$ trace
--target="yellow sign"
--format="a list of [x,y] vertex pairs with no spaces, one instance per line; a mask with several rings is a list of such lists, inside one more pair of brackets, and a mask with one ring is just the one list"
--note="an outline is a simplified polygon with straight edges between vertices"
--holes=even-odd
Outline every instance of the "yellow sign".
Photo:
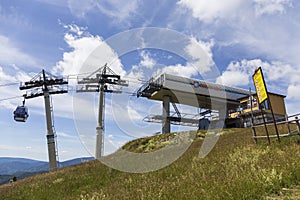
[[256,70],[253,76],[254,85],[255,85],[257,95],[258,99],[258,100],[260,104],[268,98],[267,91],[264,80],[261,68],[260,68]]

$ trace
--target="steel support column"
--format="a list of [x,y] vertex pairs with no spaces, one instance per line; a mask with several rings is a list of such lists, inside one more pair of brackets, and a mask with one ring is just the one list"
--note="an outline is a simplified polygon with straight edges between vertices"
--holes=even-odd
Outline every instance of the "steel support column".
[[163,99],[163,106],[162,117],[163,115],[162,124],[162,133],[170,133],[171,129],[170,120],[169,118],[170,114],[170,96],[164,96]]

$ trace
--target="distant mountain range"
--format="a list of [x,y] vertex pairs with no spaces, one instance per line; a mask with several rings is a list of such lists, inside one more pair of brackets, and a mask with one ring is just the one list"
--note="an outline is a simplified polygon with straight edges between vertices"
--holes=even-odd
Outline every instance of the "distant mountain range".
[[[10,179],[14,176],[16,176],[17,180],[37,174],[49,171],[49,166],[48,162],[41,161],[22,158],[21,158],[0,157],[0,185],[3,184],[8,183]],[[82,163],[83,162],[89,161],[95,159],[92,157],[84,157],[82,158],[78,158],[62,162],[59,162],[59,167],[65,167]]]

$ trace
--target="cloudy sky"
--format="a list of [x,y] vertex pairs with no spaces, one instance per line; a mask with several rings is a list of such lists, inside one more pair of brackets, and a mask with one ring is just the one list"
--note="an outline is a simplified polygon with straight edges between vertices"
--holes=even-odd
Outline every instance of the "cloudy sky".
[[[300,113],[300,107],[298,103],[300,84],[300,33],[300,2],[295,0],[228,0],[224,1],[212,0],[208,1],[202,0],[155,0],[151,1],[133,0],[127,2],[118,0],[87,0],[83,1],[73,0],[62,1],[58,0],[13,0],[7,1],[1,0],[0,5],[0,123],[1,130],[0,157],[23,157],[48,161],[43,97],[25,101],[30,113],[27,123],[18,123],[13,120],[12,111],[22,102],[22,98],[5,99],[20,96],[25,92],[18,89],[18,82],[28,81],[43,69],[55,75],[69,78],[70,85],[68,94],[53,96],[54,114],[60,160],[93,155],[96,120],[97,94],[78,94],[74,92],[77,75],[92,72],[107,63],[117,73],[129,81],[129,86],[122,95],[106,95],[105,153],[111,153],[126,141],[160,131],[160,125],[143,123],[142,118],[149,114],[160,114],[162,105],[158,102],[151,102],[130,95],[152,76],[163,72],[212,81],[226,85],[248,89],[253,87],[251,77],[255,68],[261,66],[265,76],[269,91],[286,95],[286,106],[289,114]],[[183,108],[188,112],[196,112],[194,108]]]

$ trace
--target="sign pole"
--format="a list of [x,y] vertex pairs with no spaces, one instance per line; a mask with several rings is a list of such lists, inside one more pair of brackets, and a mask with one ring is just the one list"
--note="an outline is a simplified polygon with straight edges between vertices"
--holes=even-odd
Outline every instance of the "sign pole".
[[266,123],[265,117],[262,109],[260,105],[260,110],[262,115],[263,121],[267,136],[269,145],[270,145],[271,141],[270,143],[270,138],[268,130]]
[[[272,116],[275,129],[278,140],[279,144],[280,142],[280,138],[277,125],[275,117],[272,106],[271,101],[269,97],[268,91],[267,93],[267,101],[269,105],[271,112]],[[261,71],[261,75],[265,86],[266,87],[264,76],[262,72]],[[267,91],[267,88],[266,89]]]
[[[255,87],[259,103],[261,109],[261,104],[265,102],[267,102],[269,107],[271,111],[272,116],[274,125],[279,143],[280,143],[280,138],[279,134],[275,117],[272,107],[270,97],[269,99],[269,94],[268,94],[264,78],[261,67],[259,67],[259,68],[255,70],[255,72],[252,77],[254,82]],[[262,110],[261,110],[265,126],[266,126],[266,121],[263,113]],[[269,139],[269,134],[268,136],[267,126],[266,128],[267,133],[268,137],[268,141]],[[270,144],[270,141],[269,142]]]
[[256,143],[257,145],[257,139],[256,135],[257,137],[256,131],[254,125],[255,125],[254,123],[253,108],[253,98],[251,90],[251,88],[249,88],[249,96],[250,100],[251,116],[251,123],[253,135]]

